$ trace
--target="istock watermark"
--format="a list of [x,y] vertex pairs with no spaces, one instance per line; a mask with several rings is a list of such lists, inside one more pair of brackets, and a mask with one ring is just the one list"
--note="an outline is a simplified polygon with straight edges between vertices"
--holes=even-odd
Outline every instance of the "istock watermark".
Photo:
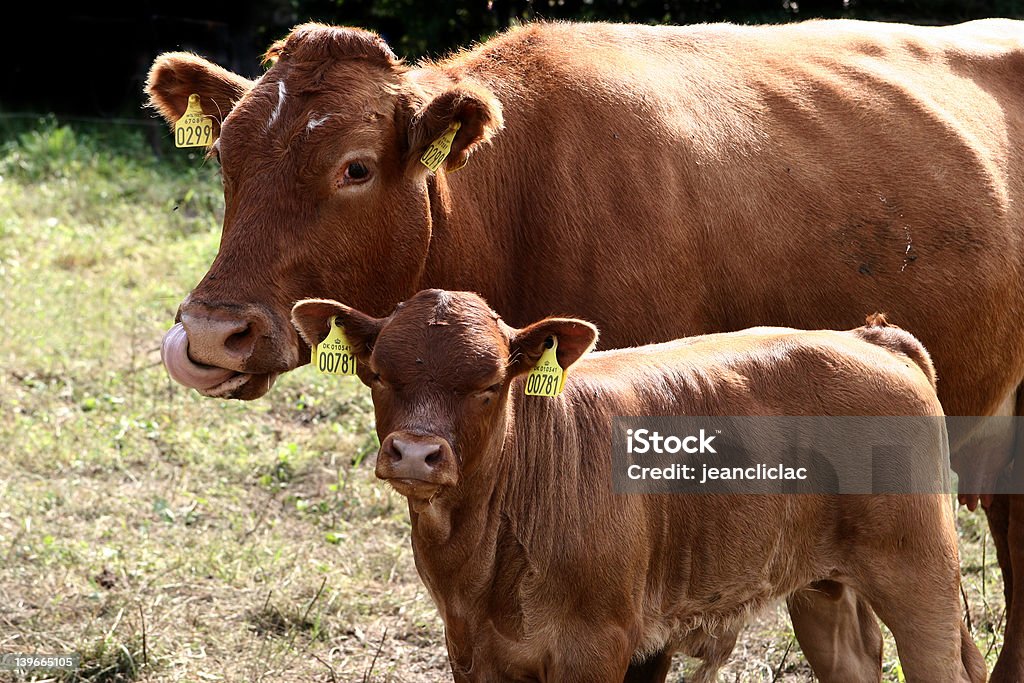
[[[1009,466],[1016,448],[1024,454],[1024,422],[1023,418],[899,417],[748,417],[675,416],[671,417],[615,417],[612,426],[612,460],[614,489],[619,493],[806,494],[955,493],[957,478],[975,493],[1024,493],[1024,474]],[[951,453],[956,474],[951,473]]]
[[700,429],[699,434],[681,437],[674,435],[663,437],[659,432],[641,428],[636,430],[630,429],[626,430],[627,446],[627,452],[631,454],[644,454],[649,452],[661,454],[666,453],[673,454],[681,452],[690,454],[703,453],[717,453],[712,445],[715,435],[707,435],[704,429]]

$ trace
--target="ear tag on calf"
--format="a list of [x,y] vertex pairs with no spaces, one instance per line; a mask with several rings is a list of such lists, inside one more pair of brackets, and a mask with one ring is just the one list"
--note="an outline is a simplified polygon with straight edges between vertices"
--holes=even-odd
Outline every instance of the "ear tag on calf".
[[343,375],[356,375],[356,359],[352,351],[352,347],[343,330],[343,326],[338,324],[336,316],[331,318],[331,328],[326,338],[312,349],[311,358],[312,364],[317,371],[324,374]]
[[525,387],[525,395],[555,397],[561,393],[564,387],[566,374],[557,361],[557,337],[551,336],[545,342],[545,349],[539,361],[527,376]]
[[445,132],[431,143],[420,159],[420,162],[434,173],[450,153],[452,144],[456,134],[460,127],[460,122],[454,121]]
[[213,126],[212,119],[204,114],[201,106],[199,94],[190,94],[186,110],[182,116],[174,125],[175,146],[179,148],[194,147],[209,147],[213,142]]

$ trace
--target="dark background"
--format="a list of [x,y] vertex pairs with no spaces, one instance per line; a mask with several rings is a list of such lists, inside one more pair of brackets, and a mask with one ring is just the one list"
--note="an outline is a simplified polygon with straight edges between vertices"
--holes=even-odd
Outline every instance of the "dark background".
[[440,56],[453,49],[485,38],[515,22],[536,18],[605,20],[679,24],[715,21],[746,23],[784,22],[819,17],[839,17],[939,24],[993,16],[1024,17],[1024,0],[705,0],[256,0],[252,2],[227,2],[220,0],[148,0],[63,4],[23,0],[5,7],[3,26],[6,57],[0,69],[0,117],[53,112],[60,116],[149,118],[151,113],[143,110],[141,91],[148,66],[160,51],[191,50],[249,77],[260,74],[260,54],[294,24],[309,20],[371,28],[381,33],[398,54],[413,59],[423,56]]

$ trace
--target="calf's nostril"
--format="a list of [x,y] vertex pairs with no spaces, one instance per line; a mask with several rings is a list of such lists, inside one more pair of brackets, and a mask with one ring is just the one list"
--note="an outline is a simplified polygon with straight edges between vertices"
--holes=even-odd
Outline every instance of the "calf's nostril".
[[391,444],[390,453],[394,462],[408,461],[413,466],[423,465],[429,468],[433,468],[440,464],[442,458],[440,445],[432,443],[424,443],[417,441],[406,442],[395,438]]

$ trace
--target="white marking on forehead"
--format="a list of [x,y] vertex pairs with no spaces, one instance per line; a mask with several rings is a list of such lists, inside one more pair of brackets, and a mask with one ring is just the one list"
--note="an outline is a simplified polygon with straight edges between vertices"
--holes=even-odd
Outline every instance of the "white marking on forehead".
[[331,117],[328,115],[324,115],[324,116],[317,118],[315,116],[310,119],[306,127],[306,131],[311,131],[322,124]]
[[268,121],[268,128],[273,126],[279,117],[287,93],[285,84],[283,80],[278,81],[278,99],[275,107]]

